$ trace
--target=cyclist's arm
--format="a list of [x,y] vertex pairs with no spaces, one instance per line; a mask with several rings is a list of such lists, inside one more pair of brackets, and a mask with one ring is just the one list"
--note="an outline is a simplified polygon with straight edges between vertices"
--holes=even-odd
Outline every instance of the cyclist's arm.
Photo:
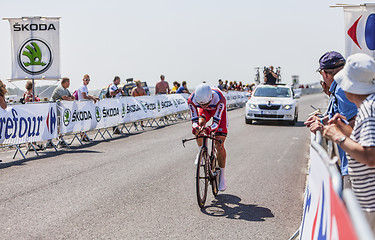
[[217,106],[215,114],[213,117],[213,122],[211,126],[211,131],[217,131],[220,123],[222,114],[225,110],[225,103],[221,101],[220,101]]

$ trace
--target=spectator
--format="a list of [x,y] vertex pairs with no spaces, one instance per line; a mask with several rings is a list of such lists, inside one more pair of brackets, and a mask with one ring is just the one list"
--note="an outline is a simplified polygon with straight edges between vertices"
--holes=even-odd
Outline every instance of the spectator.
[[169,85],[167,81],[165,81],[165,77],[166,76],[162,75],[160,77],[161,80],[156,84],[155,88],[155,92],[156,96],[158,94],[169,94],[170,92],[170,90]]
[[223,92],[227,92],[227,89],[225,87],[225,85],[224,85],[222,80],[220,78],[218,81],[219,83],[218,88]]
[[173,87],[170,93],[172,94],[176,93],[178,89],[180,86],[180,84],[176,81],[173,82]]
[[187,84],[186,81],[183,81],[182,84],[182,86],[178,88],[178,89],[176,93],[186,93],[191,94],[187,88]]
[[269,66],[269,68],[265,68],[264,72],[263,70],[264,76],[264,83],[266,84],[275,85],[276,83],[277,78],[278,78],[277,74],[273,72],[273,66]]
[[134,82],[136,85],[136,87],[132,89],[131,94],[131,96],[135,97],[140,96],[146,95],[146,90],[145,92],[144,88],[141,87],[141,81],[139,80],[135,80]]
[[224,88],[228,91],[229,86],[228,85],[228,80],[226,80],[224,86]]
[[345,67],[335,76],[335,80],[345,92],[347,98],[357,106],[358,112],[353,129],[342,121],[345,117],[337,113],[333,118],[329,120],[329,126],[325,126],[324,136],[329,138],[346,151],[349,162],[349,171],[352,188],[365,214],[374,233],[375,233],[375,62],[373,58],[363,53],[358,53],[349,57]]
[[63,100],[74,101],[75,99],[71,94],[68,89],[70,85],[70,79],[66,77],[63,77],[61,81],[61,86],[59,86],[53,91],[51,99],[54,101]]
[[242,84],[241,80],[238,85],[236,87],[236,91],[243,91]]
[[[354,126],[355,117],[357,114],[357,107],[351,102],[347,98],[344,92],[334,79],[334,76],[344,67],[345,63],[345,59],[341,54],[337,52],[332,51],[324,54],[319,60],[320,66],[318,70],[327,86],[331,94],[329,103],[327,111],[325,116],[310,116],[304,124],[309,127],[311,132],[323,131],[323,127],[328,124],[329,119],[330,119],[337,113],[343,116],[349,120],[350,126]],[[348,162],[346,157],[346,153],[338,146],[341,163],[341,173],[344,178],[344,186],[345,188],[349,186],[348,168]]]
[[[146,91],[144,89],[141,85],[141,81],[139,80],[135,80],[134,82],[136,85],[136,87],[132,89],[131,96],[135,97],[140,96],[146,95]],[[141,127],[144,128],[144,126],[143,121],[139,122],[141,123]]]
[[231,91],[229,90],[234,90],[234,85],[232,81],[231,82],[230,80],[228,90]]
[[112,98],[119,98],[120,96],[124,96],[125,94],[123,90],[119,88],[118,87],[119,83],[120,85],[120,81],[121,81],[119,76],[115,76],[113,82],[114,83],[110,85],[109,89],[109,93]]
[[0,107],[4,109],[8,108],[7,107],[7,104],[5,100],[5,95],[7,92],[6,86],[0,79]]
[[[23,94],[24,102],[33,102],[34,98],[33,97],[33,82],[30,80],[26,82],[26,92]],[[40,100],[40,98],[36,96],[35,97],[35,102],[39,102]]]
[[85,74],[83,78],[83,85],[77,90],[78,100],[88,99],[89,100],[93,100],[95,104],[97,100],[98,102],[99,100],[99,98],[95,96],[90,95],[88,94],[88,90],[87,85],[89,84],[90,80],[90,78],[88,74]]

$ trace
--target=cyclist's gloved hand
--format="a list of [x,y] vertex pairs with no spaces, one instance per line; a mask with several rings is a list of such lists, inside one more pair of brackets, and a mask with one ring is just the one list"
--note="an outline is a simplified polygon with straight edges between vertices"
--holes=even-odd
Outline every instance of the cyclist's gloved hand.
[[204,131],[206,135],[208,135],[209,136],[211,132],[212,131],[210,126],[206,127],[205,127]]
[[199,132],[199,127],[193,127],[192,130],[192,134],[197,135]]

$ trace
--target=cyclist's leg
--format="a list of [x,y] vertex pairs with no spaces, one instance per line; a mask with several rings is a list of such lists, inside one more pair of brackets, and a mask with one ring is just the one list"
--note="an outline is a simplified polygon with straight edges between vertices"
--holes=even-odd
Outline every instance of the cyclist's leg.
[[222,141],[221,145],[219,142],[215,141],[216,155],[219,165],[220,168],[225,168],[226,162],[226,151],[224,145],[225,140],[226,138],[226,134],[224,135],[223,133],[219,132],[215,135],[215,139],[216,138]]

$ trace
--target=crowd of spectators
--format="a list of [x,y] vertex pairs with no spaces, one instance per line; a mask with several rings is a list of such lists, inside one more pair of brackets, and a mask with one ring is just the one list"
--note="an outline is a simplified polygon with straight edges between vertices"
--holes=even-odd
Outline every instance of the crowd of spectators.
[[305,124],[312,132],[321,131],[325,137],[338,144],[341,163],[341,172],[343,179],[343,187],[352,189],[374,233],[375,233],[375,62],[373,58],[365,54],[359,53],[349,56],[346,62],[340,53],[332,51],[326,53],[320,58],[318,71],[324,80],[320,81],[324,91],[329,97],[328,108],[324,114],[317,113],[307,119]]
[[[90,95],[89,93],[88,86],[91,80],[89,74],[85,74],[82,80],[82,84],[77,90],[72,93],[69,91],[70,83],[70,79],[66,77],[61,78],[60,85],[54,89],[50,99],[52,101],[59,101],[64,100],[68,101],[81,100],[91,100],[95,102],[100,100],[99,96]],[[102,97],[109,98],[118,98],[121,96],[139,96],[148,95],[140,80],[135,80],[133,89],[129,90],[129,95],[126,95],[123,88],[119,86],[121,80],[119,76],[115,76],[113,82],[105,89],[106,93],[102,95]],[[181,83],[174,81],[172,89],[170,89],[169,84],[165,79],[165,75],[161,75],[159,80],[155,86],[155,95],[182,93],[191,94],[188,88],[186,80]],[[251,92],[255,84],[248,84],[244,85],[241,81],[238,84],[237,81],[230,81],[226,80],[225,83],[220,79],[217,87],[223,92],[234,91],[244,91]],[[35,102],[39,102],[41,100],[32,89],[35,88],[35,83],[30,80],[26,82],[25,91],[20,99],[20,103]],[[0,99],[1,107],[6,106],[5,95],[7,91],[4,83],[0,82]],[[49,99],[44,98],[44,102]]]

